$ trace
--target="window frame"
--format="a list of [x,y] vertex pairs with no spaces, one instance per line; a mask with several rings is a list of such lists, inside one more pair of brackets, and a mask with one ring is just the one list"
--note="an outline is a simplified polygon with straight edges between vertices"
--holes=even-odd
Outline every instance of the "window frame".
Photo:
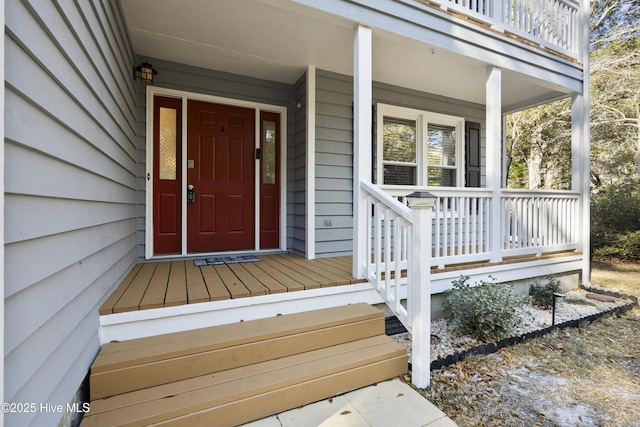
[[[380,185],[384,184],[383,169],[384,164],[396,164],[391,161],[385,162],[383,158],[383,126],[385,117],[395,119],[416,121],[416,149],[417,165],[415,186],[427,186],[429,167],[446,170],[455,170],[456,187],[464,187],[464,174],[465,146],[464,142],[465,118],[411,108],[378,103],[376,111],[376,182]],[[455,166],[439,165],[427,165],[428,123],[455,127],[456,134],[455,141],[456,147]]]

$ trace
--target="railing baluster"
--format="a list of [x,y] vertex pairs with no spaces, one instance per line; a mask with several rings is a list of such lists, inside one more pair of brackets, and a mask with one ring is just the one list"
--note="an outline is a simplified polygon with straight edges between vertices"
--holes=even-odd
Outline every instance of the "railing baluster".
[[519,210],[520,204],[520,199],[515,199],[513,203],[512,220],[513,227],[512,236],[512,240],[514,244],[514,248],[519,248],[520,242],[518,238],[519,234],[520,226],[520,208]]
[[533,234],[534,224],[534,217],[533,219],[535,209],[533,204],[534,200],[529,198],[526,202],[528,211],[527,218],[527,245],[531,247],[535,245],[534,232]]
[[559,241],[558,236],[558,199],[554,199],[553,202],[553,218],[552,216],[553,224],[553,245],[557,245]]
[[433,254],[434,258],[439,258],[441,255],[441,235],[442,229],[441,225],[442,217],[442,196],[436,200],[434,211],[435,211],[434,216],[435,220],[434,229],[434,252]]
[[391,230],[390,222],[388,218],[389,216],[389,210],[385,208],[384,215],[384,255],[383,260],[385,277],[384,281],[386,284],[386,299],[390,301],[391,281],[390,269],[391,261],[391,244],[390,240]]
[[487,250],[486,239],[484,235],[484,227],[485,209],[488,209],[487,202],[487,198],[480,198],[481,202],[480,204],[481,208],[479,212],[479,227],[478,238],[480,246],[480,252],[486,252]]
[[441,257],[445,257],[449,256],[448,250],[449,244],[448,245],[450,231],[449,222],[448,218],[450,218],[450,209],[451,204],[450,197],[443,197],[444,203],[444,207],[443,234],[443,251]]
[[471,243],[470,234],[470,218],[469,201],[469,197],[464,197],[464,205],[463,212],[460,213],[463,215],[464,221],[464,230],[463,247],[466,255],[470,254],[470,241]]
[[512,222],[514,225],[514,229],[512,235],[512,239],[514,243],[514,248],[519,248],[521,243],[519,238],[520,226],[520,199],[513,199],[514,210],[512,213]]
[[523,236],[522,238],[523,242],[522,247],[529,247],[529,199],[521,199],[523,211],[522,215],[523,217],[523,221],[521,233]]
[[478,253],[477,246],[477,231],[478,227],[477,220],[477,215],[479,207],[480,199],[474,197],[471,204],[471,223],[472,227],[471,232],[471,253]]
[[[456,250],[456,255],[462,255],[462,236],[463,238],[462,210],[461,206],[462,198],[457,196],[456,201],[456,208],[455,215],[457,219],[457,229],[455,239],[457,251]],[[454,213],[452,211],[452,216]]]
[[381,205],[378,201],[375,205],[375,217],[374,246],[375,250],[374,254],[376,267],[376,277],[378,282],[377,285],[379,291],[382,291],[382,286],[384,286],[382,279],[382,239],[381,235],[382,227],[382,220]]
[[[367,199],[367,216],[366,231],[367,247],[372,249],[373,241],[372,243],[373,237],[372,235],[373,231],[373,201],[371,195]],[[372,267],[373,264],[370,253],[366,258],[366,267],[367,277],[371,276],[373,272]]]
[[[500,234],[501,236],[500,247],[496,248],[495,249],[491,244],[489,248],[490,252],[497,251],[503,252],[506,248],[507,250],[506,241],[508,233],[509,219],[507,212],[507,199],[503,197],[498,202],[501,208],[500,211],[500,218],[496,219],[497,222],[501,229]],[[488,210],[489,216],[494,211]],[[490,233],[487,233],[487,238],[490,239]],[[494,204],[495,202],[493,199],[492,201]]]

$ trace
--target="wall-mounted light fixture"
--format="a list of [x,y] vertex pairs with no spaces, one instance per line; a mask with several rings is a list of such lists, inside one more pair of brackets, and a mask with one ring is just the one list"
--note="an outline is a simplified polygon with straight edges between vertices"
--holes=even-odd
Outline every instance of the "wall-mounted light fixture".
[[153,84],[153,76],[159,72],[153,68],[151,64],[145,62],[140,65],[133,67],[133,79],[135,80],[139,75],[142,82],[146,84]]

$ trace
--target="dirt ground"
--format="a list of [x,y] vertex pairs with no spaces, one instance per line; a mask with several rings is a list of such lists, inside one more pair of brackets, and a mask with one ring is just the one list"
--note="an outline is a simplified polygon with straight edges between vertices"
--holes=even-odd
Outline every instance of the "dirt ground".
[[[576,329],[557,330],[548,335],[500,351],[492,355],[471,357],[454,365],[432,373],[431,387],[421,392],[460,426],[633,426],[640,427],[640,309],[636,309],[622,316],[610,316],[590,324],[584,324]],[[593,262],[592,283],[640,297],[640,264]]]

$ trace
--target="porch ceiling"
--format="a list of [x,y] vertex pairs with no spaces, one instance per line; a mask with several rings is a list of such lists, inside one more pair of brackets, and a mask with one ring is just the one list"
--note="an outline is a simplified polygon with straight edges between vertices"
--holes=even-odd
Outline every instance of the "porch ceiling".
[[[355,22],[285,0],[121,0],[133,46],[139,57],[155,58],[290,84],[295,82],[309,65],[325,70],[348,75],[353,75],[353,42]],[[486,64],[396,35],[374,29],[373,50],[373,78],[377,81],[481,104],[485,104],[485,76]],[[506,70],[503,74],[503,106],[506,111],[524,105],[561,97],[561,92],[543,82]]]

